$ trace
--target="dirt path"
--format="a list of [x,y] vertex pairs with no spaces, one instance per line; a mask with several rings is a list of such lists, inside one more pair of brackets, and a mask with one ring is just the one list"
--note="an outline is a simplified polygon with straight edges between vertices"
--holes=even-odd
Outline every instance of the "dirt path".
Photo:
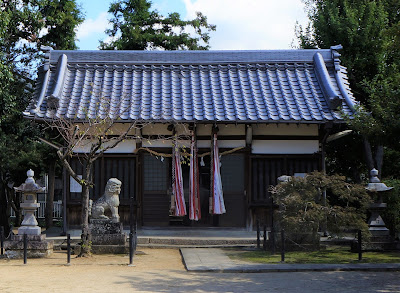
[[89,292],[103,293],[144,292],[184,293],[188,292],[205,293],[216,292],[220,293],[231,292],[267,292],[272,293],[292,292],[313,293],[317,292],[334,293],[340,292],[353,293],[400,292],[400,272],[323,272],[259,273],[251,274],[229,273],[191,273],[186,271],[183,266],[180,254],[178,249],[139,249],[146,254],[135,256],[134,261],[135,267],[128,267],[129,257],[120,255],[98,255],[91,258],[71,259],[71,266],[66,266],[66,252],[55,252],[51,258],[45,259],[28,259],[28,265],[23,265],[23,260],[10,260],[0,259],[0,293],[31,292],[53,293],[64,292],[72,293]]
[[95,255],[89,258],[76,258],[71,255],[71,266],[66,266],[66,252],[55,252],[50,258],[44,259],[28,259],[27,265],[23,265],[23,260],[10,260],[0,259],[0,292],[129,292],[133,292],[132,281],[139,281],[135,276],[142,279],[143,282],[150,281],[154,278],[159,277],[169,272],[182,273],[186,272],[182,263],[181,256],[178,249],[148,249],[144,248],[139,250],[145,254],[134,256],[134,267],[128,267],[129,257],[122,255]]

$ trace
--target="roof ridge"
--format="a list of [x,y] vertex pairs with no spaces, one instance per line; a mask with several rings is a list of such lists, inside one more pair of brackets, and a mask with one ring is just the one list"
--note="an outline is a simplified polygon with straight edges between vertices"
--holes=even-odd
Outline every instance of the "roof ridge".
[[68,58],[68,63],[73,63],[120,64],[165,64],[233,64],[242,63],[246,64],[255,63],[294,63],[313,62],[312,58],[318,51],[323,57],[326,62],[333,62],[332,49],[304,49],[302,50],[254,50],[242,51],[236,50],[228,51],[112,51],[100,50],[96,51],[64,50],[53,50],[49,51],[49,55],[48,62],[52,64],[56,63],[60,55],[66,54]]

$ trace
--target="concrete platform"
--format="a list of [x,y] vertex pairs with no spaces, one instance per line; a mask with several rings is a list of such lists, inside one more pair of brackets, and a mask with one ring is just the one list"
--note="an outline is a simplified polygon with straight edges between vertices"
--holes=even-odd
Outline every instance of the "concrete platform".
[[[142,228],[137,231],[138,246],[160,248],[164,247],[168,248],[173,247],[227,247],[250,246],[256,246],[256,232],[243,229],[206,228],[204,229],[182,228]],[[56,246],[66,247],[66,236],[60,236],[54,229],[46,234],[48,239],[54,240]],[[71,234],[72,244],[80,242],[81,230],[70,230],[67,232]],[[129,230],[124,230],[125,235],[129,235]]]

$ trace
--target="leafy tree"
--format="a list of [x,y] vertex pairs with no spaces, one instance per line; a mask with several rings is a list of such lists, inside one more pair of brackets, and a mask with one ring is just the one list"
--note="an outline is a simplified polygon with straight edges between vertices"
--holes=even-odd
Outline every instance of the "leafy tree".
[[[155,10],[151,10],[151,2],[146,0],[120,0],[111,4],[109,11],[113,17],[111,20],[112,28],[105,31],[113,39],[108,42],[100,41],[100,49],[107,50],[149,50],[154,49],[177,50],[205,50],[209,49],[209,32],[215,31],[216,26],[207,23],[207,19],[202,13],[198,12],[196,18],[192,20],[183,21],[178,13],[172,13],[165,17],[161,15]],[[195,36],[192,36],[188,31],[194,31]]]
[[30,168],[41,171],[46,170],[49,162],[53,161],[49,155],[49,150],[36,142],[40,129],[22,118],[22,114],[28,103],[31,95],[35,69],[40,60],[40,45],[50,45],[59,49],[71,49],[75,41],[75,27],[84,20],[74,0],[9,0],[0,2],[0,150],[0,226],[4,226],[7,234],[9,228],[8,217],[9,206],[12,206],[17,215],[20,215],[18,195],[14,193],[12,186],[23,182],[26,178],[26,169]]
[[382,2],[369,0],[358,0],[354,1],[342,0],[335,0],[331,1],[321,0],[306,0],[310,22],[308,29],[299,28],[298,35],[301,48],[328,48],[336,44],[341,44],[343,48],[341,60],[348,69],[348,73],[353,92],[359,101],[364,104],[368,99],[368,95],[363,84],[364,79],[371,80],[380,70],[385,58],[384,31],[387,25],[387,16]]
[[394,187],[393,190],[389,192],[384,196],[383,201],[387,203],[387,208],[383,211],[382,216],[384,220],[386,225],[390,231],[391,235],[399,240],[400,226],[400,179],[389,179],[385,180],[385,184],[390,187]]
[[78,49],[76,42],[76,29],[84,20],[83,15],[75,0],[39,0],[40,5],[39,12],[43,17],[42,19],[44,26],[48,33],[39,38],[39,43],[50,46],[56,50],[71,50]]
[[14,13],[13,9],[16,7],[16,3],[1,3],[0,18],[0,82],[1,86],[0,93],[0,192],[0,226],[4,226],[7,235],[9,231],[8,217],[10,207],[12,204],[17,216],[17,223],[20,222],[21,216],[19,209],[19,202],[10,186],[18,180],[16,172],[19,168],[20,164],[26,160],[25,154],[29,151],[25,148],[26,140],[24,136],[31,132],[25,126],[21,115],[23,104],[27,99],[27,92],[24,91],[26,81],[16,67],[14,62],[15,56],[12,50],[6,46],[7,42],[12,43],[16,46],[14,34],[9,32],[14,30],[15,25],[13,21],[20,17],[20,13]]
[[[361,102],[362,108],[358,108],[358,115],[349,123],[361,137],[353,147],[353,151],[341,149],[344,152],[359,153],[358,149],[363,145],[368,169],[375,167],[381,172],[383,162],[384,146],[393,148],[400,139],[399,134],[400,100],[398,99],[400,58],[398,47],[399,43],[399,22],[400,0],[392,0],[377,1],[369,0],[357,0],[353,1],[343,0],[310,0],[305,1],[310,21],[307,27],[298,27],[297,34],[301,48],[327,48],[336,44],[343,44],[343,50],[341,59],[344,65],[348,68],[350,84],[357,100]],[[338,162],[349,167],[360,159],[355,157],[355,160]]]
[[[363,185],[353,184],[346,182],[345,177],[336,175],[329,176],[318,172],[314,172],[303,178],[292,177],[289,181],[281,183],[271,188],[275,203],[279,205],[279,209],[277,212],[280,226],[286,231],[292,240],[301,242],[304,238],[304,235],[312,235],[311,241],[317,241],[318,232],[326,223],[328,231],[332,233],[339,234],[346,229],[362,229],[367,236],[368,234],[368,227],[365,221],[365,215],[371,200]],[[326,200],[323,198],[323,190],[326,190]]]

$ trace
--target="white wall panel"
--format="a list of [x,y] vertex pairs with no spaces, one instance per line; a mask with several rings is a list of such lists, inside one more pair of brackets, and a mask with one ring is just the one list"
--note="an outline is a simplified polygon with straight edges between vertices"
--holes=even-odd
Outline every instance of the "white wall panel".
[[271,140],[267,141],[263,140],[253,140],[252,145],[252,153],[255,154],[311,154],[315,153],[319,151],[319,144],[318,140]]
[[[136,148],[136,142],[133,140],[125,140],[121,142],[117,145],[117,146],[105,152],[106,153],[133,153]],[[92,143],[92,142],[88,140],[84,140],[86,141],[81,142],[78,146],[74,148],[74,153],[88,153],[90,150]],[[106,146],[112,143],[110,142],[106,144],[104,145]]]
[[318,125],[312,124],[307,125],[301,124],[297,125],[297,124],[257,124],[252,126],[253,130],[253,135],[289,135],[318,136]]

